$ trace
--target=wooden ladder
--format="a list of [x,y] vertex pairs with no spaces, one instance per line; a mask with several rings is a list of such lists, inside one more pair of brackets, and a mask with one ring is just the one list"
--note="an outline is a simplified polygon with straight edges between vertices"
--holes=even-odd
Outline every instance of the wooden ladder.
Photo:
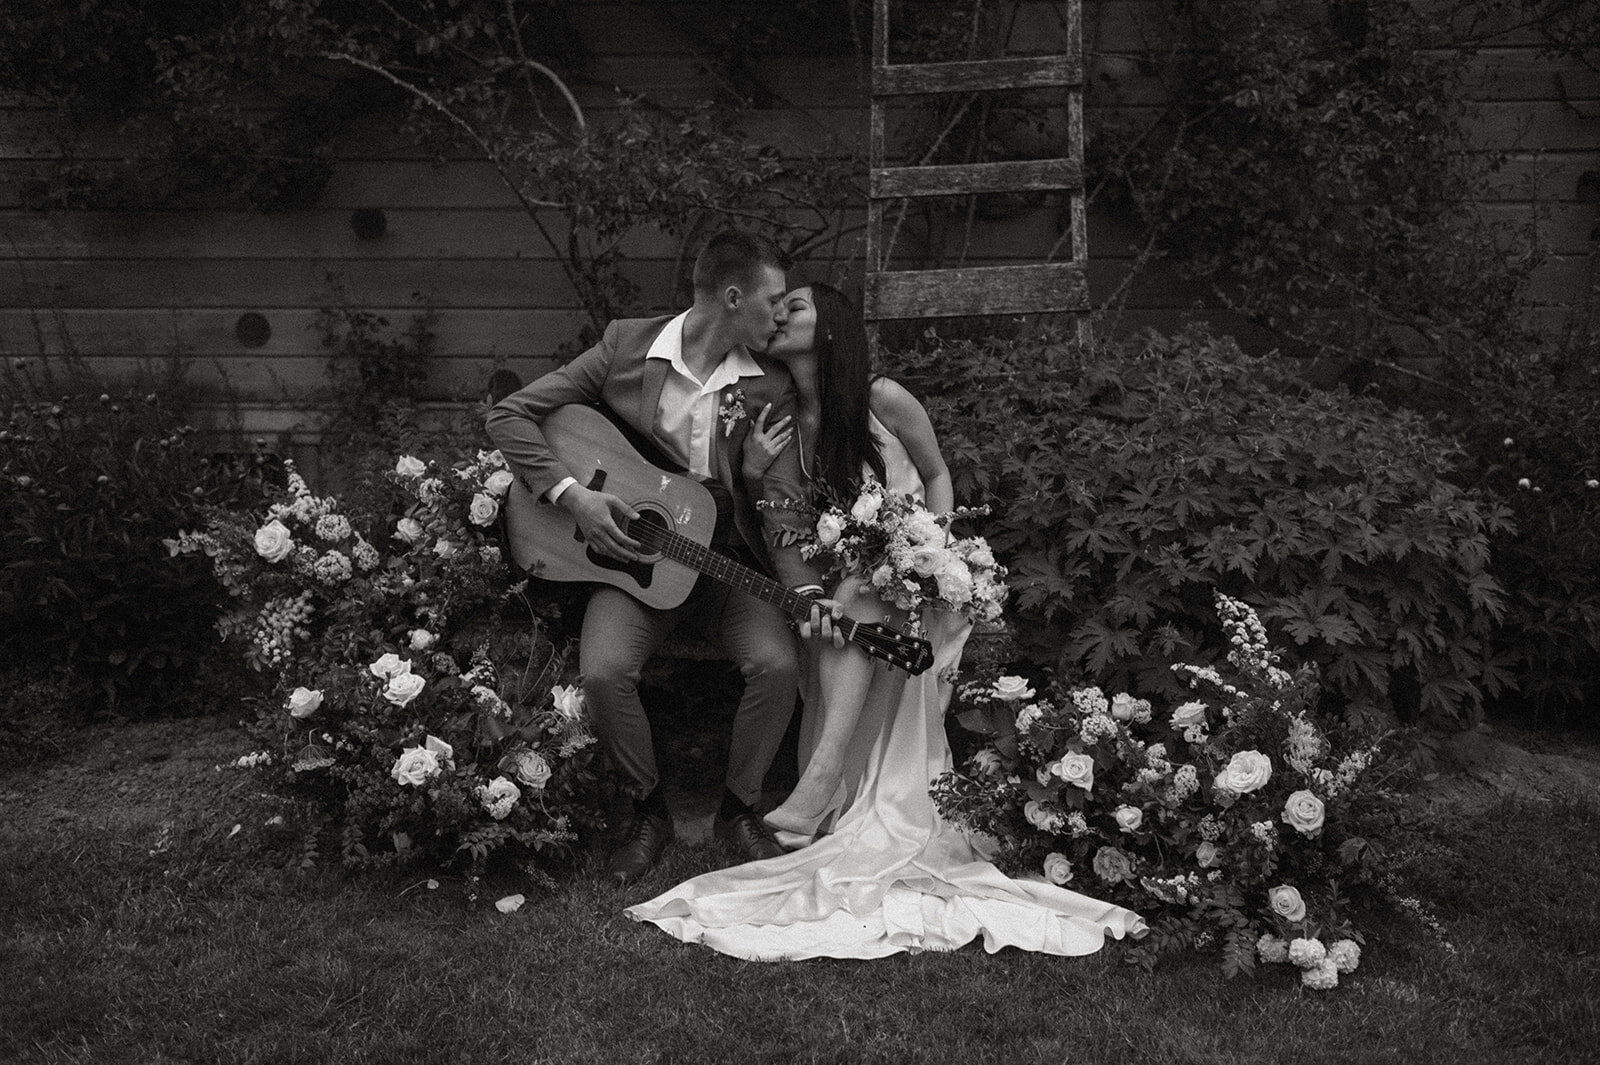
[[[875,0],[869,142],[869,190],[864,313],[867,322],[913,318],[1075,312],[1079,340],[1088,341],[1087,241],[1083,167],[1083,83],[1081,2],[1067,4],[1067,52],[1058,54],[925,64],[889,63],[888,0]],[[1067,191],[1070,205],[1070,259],[1053,262],[929,270],[889,271],[883,232],[887,203],[910,197],[943,197],[993,192],[1049,191]],[[949,95],[1044,88],[1066,89],[1067,149],[1065,157],[1044,160],[899,167],[886,165],[885,113],[889,101],[911,95]]]

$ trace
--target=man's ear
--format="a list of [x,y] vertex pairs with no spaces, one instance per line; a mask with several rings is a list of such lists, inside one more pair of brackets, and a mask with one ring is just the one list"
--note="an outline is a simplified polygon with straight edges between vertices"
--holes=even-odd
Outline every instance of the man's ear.
[[736,285],[728,285],[723,292],[723,305],[725,310],[732,312],[737,312],[743,299],[742,290]]

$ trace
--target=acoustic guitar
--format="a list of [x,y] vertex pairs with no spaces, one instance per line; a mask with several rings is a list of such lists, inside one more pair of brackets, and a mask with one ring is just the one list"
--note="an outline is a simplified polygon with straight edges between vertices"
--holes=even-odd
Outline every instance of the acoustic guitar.
[[[701,575],[776,606],[796,622],[810,619],[812,600],[709,548],[717,517],[713,495],[695,479],[665,470],[644,459],[615,424],[596,408],[577,404],[559,407],[542,420],[541,429],[552,451],[585,487],[619,496],[640,515],[627,523],[626,533],[642,545],[642,559],[630,562],[607,557],[589,548],[566,509],[536,498],[517,480],[509,488],[504,511],[506,536],[514,564],[540,578],[562,582],[601,582],[620,589],[651,608],[669,609],[683,603]],[[929,641],[909,636],[883,623],[843,618],[835,623],[847,639],[872,656],[917,676],[934,662]]]

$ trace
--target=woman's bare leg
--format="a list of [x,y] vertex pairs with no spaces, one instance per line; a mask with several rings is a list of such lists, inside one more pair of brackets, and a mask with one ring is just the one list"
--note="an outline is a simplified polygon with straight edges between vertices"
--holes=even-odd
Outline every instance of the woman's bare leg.
[[[844,761],[876,670],[883,668],[852,643],[838,649],[829,644],[819,647],[818,707],[806,707],[806,713],[820,715],[815,742],[797,785],[783,804],[765,816],[766,821],[775,828],[804,835],[814,834],[821,820],[835,808],[843,780]],[[847,580],[835,595],[847,616],[858,620],[877,621],[889,616],[892,622],[903,619],[904,613],[888,606],[872,592],[861,593],[858,581]]]

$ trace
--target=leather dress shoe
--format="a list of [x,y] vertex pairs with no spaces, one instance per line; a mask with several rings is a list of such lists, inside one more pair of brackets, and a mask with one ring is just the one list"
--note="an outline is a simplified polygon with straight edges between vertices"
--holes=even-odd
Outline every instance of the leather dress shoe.
[[780,856],[786,852],[774,837],[770,828],[752,811],[746,811],[728,819],[717,818],[714,824],[714,837],[729,843],[747,862]]
[[611,854],[605,866],[605,876],[616,883],[625,885],[636,880],[652,868],[674,835],[671,819],[648,814],[638,814],[625,839]]

